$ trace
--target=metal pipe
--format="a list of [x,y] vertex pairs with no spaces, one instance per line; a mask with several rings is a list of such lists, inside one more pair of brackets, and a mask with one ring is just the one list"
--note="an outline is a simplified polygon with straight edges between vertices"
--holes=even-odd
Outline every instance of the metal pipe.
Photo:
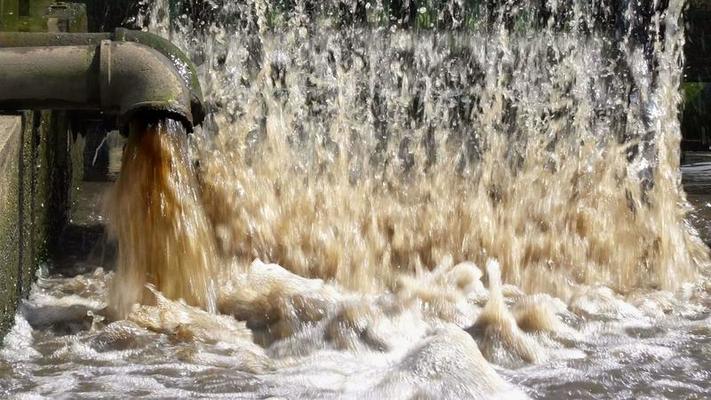
[[190,131],[193,125],[201,123],[204,117],[200,86],[193,66],[184,54],[168,41],[151,34],[120,29],[113,33],[82,34],[0,33],[0,109],[8,110],[29,109],[67,109],[98,110],[109,113],[118,113],[124,123],[135,113],[146,111],[171,114],[178,117]]
[[72,47],[0,48],[0,109],[5,110],[40,109],[100,109],[99,59],[95,56],[97,47],[83,46],[70,46]]
[[49,46],[53,47],[60,46],[85,45],[97,45],[103,40],[112,40],[114,35],[111,33],[53,33],[33,32],[29,33],[21,32],[0,32],[0,48],[17,47],[44,47]]

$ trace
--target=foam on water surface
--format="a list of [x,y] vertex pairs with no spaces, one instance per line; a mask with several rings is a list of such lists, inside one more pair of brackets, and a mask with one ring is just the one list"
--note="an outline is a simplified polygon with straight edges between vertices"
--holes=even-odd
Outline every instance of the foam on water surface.
[[[708,395],[709,318],[708,307],[656,293],[639,296],[668,310],[662,314],[636,307],[631,300],[610,301],[617,296],[606,290],[590,289],[584,301],[598,307],[572,307],[546,295],[525,295],[513,290],[506,294],[494,282],[494,289],[459,290],[455,284],[448,289],[462,300],[454,323],[438,317],[429,304],[398,294],[363,295],[322,281],[300,277],[276,265],[256,261],[232,281],[220,287],[220,313],[212,314],[155,292],[153,305],[136,305],[125,320],[111,321],[92,298],[106,298],[115,273],[102,273],[59,279],[41,277],[6,340],[0,361],[5,393],[24,393],[52,397],[89,398],[99,394],[183,398],[202,396],[213,398],[461,398],[511,398],[571,396],[578,398],[607,398],[614,389],[620,399],[637,397],[702,398]],[[83,315],[88,320],[77,326],[76,306],[95,309]],[[546,323],[521,323],[521,315],[535,315]],[[280,291],[279,301],[266,307],[262,298],[274,298],[275,287]],[[486,268],[491,276],[496,276],[496,263],[492,260]],[[666,381],[650,382],[650,376],[671,376]],[[243,285],[249,285],[247,300],[239,294]],[[83,290],[84,297],[74,295],[66,289]],[[463,267],[451,266],[449,272]]]

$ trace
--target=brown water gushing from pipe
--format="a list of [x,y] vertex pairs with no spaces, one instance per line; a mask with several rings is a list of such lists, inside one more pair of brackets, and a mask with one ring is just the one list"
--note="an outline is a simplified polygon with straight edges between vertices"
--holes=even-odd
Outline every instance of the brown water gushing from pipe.
[[[605,285],[624,295],[639,290],[677,290],[709,266],[707,250],[685,223],[686,201],[678,176],[678,119],[681,31],[678,27],[681,3],[674,2],[667,16],[656,15],[654,33],[666,25],[667,36],[652,36],[656,64],[648,62],[640,44],[633,41],[619,47],[605,31],[561,33],[551,27],[537,35],[523,35],[503,29],[452,34],[364,31],[355,34],[316,25],[280,34],[259,32],[259,51],[244,44],[256,33],[220,31],[197,41],[214,60],[204,65],[209,97],[222,108],[212,116],[216,137],[201,143],[199,188],[184,189],[191,213],[175,213],[174,226],[191,226],[205,246],[190,249],[188,257],[211,259],[213,277],[225,268],[213,255],[216,247],[224,259],[236,258],[243,267],[256,258],[277,263],[301,276],[327,279],[360,293],[400,292],[404,282],[440,265],[470,260],[481,266],[491,257],[500,261],[502,280],[531,293],[546,292],[569,300],[584,286]],[[165,294],[170,298],[193,297],[200,286],[183,283],[192,294],[177,290]],[[162,278],[149,272],[145,282],[163,285]],[[121,239],[125,253],[138,238]],[[197,271],[210,271],[210,267],[198,263]],[[127,213],[114,213],[121,223]],[[151,271],[148,254],[143,268]]]
[[110,229],[119,242],[118,268],[110,296],[110,304],[120,316],[124,316],[135,302],[153,303],[152,294],[146,288],[146,284],[153,285],[166,296],[172,299],[183,299],[189,304],[214,312],[216,295],[214,270],[216,265],[211,225],[203,213],[199,198],[194,169],[188,153],[187,137],[181,123],[168,119],[150,118],[131,121],[129,139],[124,151],[121,174],[110,196],[108,203],[111,218]]

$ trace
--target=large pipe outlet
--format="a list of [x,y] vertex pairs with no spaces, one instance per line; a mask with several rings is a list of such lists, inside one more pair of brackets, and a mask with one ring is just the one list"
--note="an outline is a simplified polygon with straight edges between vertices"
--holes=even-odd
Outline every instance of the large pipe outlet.
[[[136,114],[146,112],[169,115],[183,122],[189,130],[203,119],[200,88],[190,63],[175,54],[174,46],[167,51],[163,40],[144,33],[140,36],[146,44],[133,40],[126,40],[126,31],[120,31],[123,39],[113,40],[120,34],[0,34],[0,110],[42,109],[93,110],[119,115],[123,125]],[[150,44],[160,43],[164,48]]]

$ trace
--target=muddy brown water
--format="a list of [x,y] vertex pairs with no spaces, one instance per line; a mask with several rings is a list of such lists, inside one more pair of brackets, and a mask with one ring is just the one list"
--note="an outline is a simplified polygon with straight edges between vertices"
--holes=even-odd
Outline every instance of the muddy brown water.
[[[86,259],[66,261],[61,271],[44,268],[0,352],[0,387],[9,398],[314,398],[595,398],[704,399],[711,394],[708,383],[711,365],[711,331],[708,292],[688,285],[688,293],[642,292],[623,297],[604,287],[584,289],[568,303],[547,295],[527,295],[511,285],[497,285],[498,265],[494,260],[485,265],[486,286],[479,281],[481,273],[475,264],[444,265],[419,275],[406,292],[363,294],[321,280],[303,278],[280,267],[256,262],[247,268],[235,264],[231,279],[220,282],[220,313],[214,314],[166,298],[153,288],[154,297],[135,309],[125,319],[113,320],[105,310],[116,272],[109,272],[112,263],[100,239],[91,251],[77,250]],[[689,194],[694,210],[690,220],[706,242],[711,220],[706,212],[711,195],[697,188],[710,182],[711,165],[704,156],[682,167]],[[87,208],[85,203],[77,210],[75,224],[93,227],[106,221],[101,208]],[[102,199],[111,185],[87,183],[81,189],[80,201]],[[84,231],[85,238],[95,238],[92,228]]]

